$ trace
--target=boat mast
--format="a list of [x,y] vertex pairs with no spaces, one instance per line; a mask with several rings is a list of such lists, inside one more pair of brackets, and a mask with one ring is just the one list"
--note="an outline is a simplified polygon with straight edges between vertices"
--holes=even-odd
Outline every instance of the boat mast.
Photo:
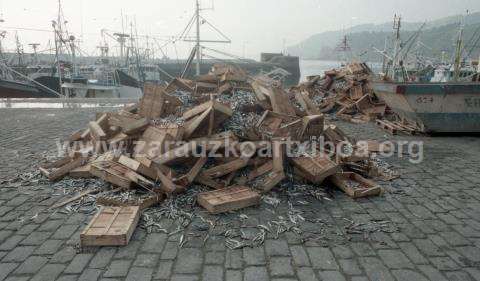
[[200,32],[200,7],[199,0],[196,0],[196,13],[195,11],[196,17],[196,53],[197,57],[196,70],[196,75],[199,76],[201,71],[200,72],[201,59]]
[[392,75],[391,79],[395,81],[396,77],[397,66],[398,66],[399,53],[401,46],[401,39],[400,35],[401,23],[401,16],[394,15],[394,27],[393,25],[394,30],[395,41],[394,42],[394,54],[393,59],[394,57],[392,68]]
[[460,31],[459,29],[456,45],[455,55],[454,62],[454,81],[457,82],[459,78],[460,74],[461,62],[462,53],[463,49],[463,43],[464,23],[464,19],[463,17],[460,26]]

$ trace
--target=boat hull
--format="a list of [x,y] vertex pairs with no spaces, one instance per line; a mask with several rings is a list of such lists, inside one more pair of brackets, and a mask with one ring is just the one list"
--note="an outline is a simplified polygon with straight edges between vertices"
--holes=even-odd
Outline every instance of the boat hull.
[[26,83],[16,81],[6,80],[0,79],[0,98],[43,98],[56,97],[51,94],[42,91],[33,85]]
[[434,133],[480,133],[480,83],[471,82],[467,83],[404,83],[374,82],[373,88],[377,96],[384,101],[391,109],[402,117],[417,123],[425,132]]

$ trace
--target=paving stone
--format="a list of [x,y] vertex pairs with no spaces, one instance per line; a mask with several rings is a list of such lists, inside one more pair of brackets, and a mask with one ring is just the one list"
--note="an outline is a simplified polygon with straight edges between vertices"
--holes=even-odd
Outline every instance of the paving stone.
[[449,231],[451,232],[441,232],[438,234],[448,242],[446,243],[448,243],[453,246],[464,246],[472,244],[465,238],[458,233],[453,231]]
[[56,281],[75,281],[79,279],[79,276],[77,275],[62,275],[58,277]]
[[0,251],[9,251],[14,249],[25,237],[25,236],[18,235],[14,235],[9,237],[0,245]]
[[307,247],[307,252],[311,261],[313,268],[317,269],[328,270],[337,270],[340,268],[339,267],[335,260],[332,253],[328,248],[312,247]]
[[186,248],[179,250],[178,258],[177,258],[174,269],[174,272],[177,273],[191,274],[200,273],[202,269],[203,259],[203,254],[201,250],[194,248]]
[[[18,277],[12,276],[14,277],[9,277],[4,280],[6,281],[26,281],[30,279],[30,277]],[[55,281],[59,281],[58,279]]]
[[5,279],[18,265],[17,263],[0,263],[0,281]]
[[217,252],[207,252],[205,255],[205,264],[211,264],[220,265],[225,263],[225,252],[219,252],[215,251]]
[[151,254],[139,254],[136,259],[133,265],[137,267],[155,267],[159,258],[159,255]]
[[449,281],[474,281],[474,280],[467,272],[459,271],[455,271],[451,272],[446,272],[445,274]]
[[37,256],[30,256],[16,269],[15,274],[31,274],[35,273],[43,267],[48,261],[49,260],[45,257]]
[[242,281],[243,278],[242,273],[241,271],[237,270],[227,270],[225,276],[226,277],[225,280],[232,281]]
[[73,247],[67,246],[68,247],[63,247],[57,252],[56,252],[50,260],[50,263],[60,264],[67,263],[71,262],[71,261],[76,255],[77,254],[75,249]]
[[52,234],[51,232],[37,232],[37,231],[32,233],[24,239],[21,243],[23,245],[40,245],[44,243]]
[[88,268],[87,269],[83,271],[83,272],[78,279],[80,281],[94,281],[98,280],[98,279],[102,273],[102,270],[98,269],[94,269]]
[[151,280],[153,272],[153,269],[149,268],[133,267],[132,267],[129,272],[125,280],[128,281],[147,281]]
[[7,254],[2,260],[2,262],[22,262],[24,261],[32,254],[36,247],[34,246],[21,246],[16,248]]
[[269,239],[265,241],[265,250],[267,255],[270,256],[290,256],[290,251],[288,245],[286,241],[281,239],[275,240],[274,240]]
[[71,237],[75,232],[78,228],[78,225],[63,225],[53,234],[51,238],[54,239],[67,239]]
[[13,234],[13,231],[5,230],[1,230],[0,233],[0,243],[7,239],[9,237]]
[[425,276],[415,271],[411,270],[407,270],[403,269],[404,270],[393,270],[392,273],[398,281],[413,281],[411,280],[420,281],[430,281]]
[[297,267],[310,266],[310,263],[307,252],[306,252],[304,247],[302,246],[296,246],[296,245],[290,247],[290,251],[292,255],[293,261],[294,263]]
[[472,280],[479,281],[480,281],[480,269],[478,268],[465,268],[464,270],[469,273],[469,275],[474,279]]
[[401,251],[397,250],[380,250],[379,249],[378,254],[381,259],[386,266],[391,269],[413,268],[415,267],[413,265],[409,260]]
[[298,280],[303,281],[316,281],[318,280],[316,276],[315,277],[315,273],[312,268],[308,267],[299,267],[301,268],[297,268],[297,276]]
[[223,281],[224,279],[224,275],[223,268],[220,266],[205,266],[203,272],[202,276],[202,280],[215,281]]
[[420,251],[428,257],[441,256],[445,256],[446,254],[439,249],[431,240],[425,239],[414,239],[413,241],[414,243]]
[[82,272],[85,267],[86,267],[93,255],[94,254],[77,254],[65,270],[64,273],[73,274],[78,274]]
[[453,261],[450,257],[431,257],[430,260],[433,265],[438,269],[442,271],[453,270],[457,270],[460,268],[458,264]]
[[225,262],[225,268],[230,269],[241,269],[243,266],[243,254],[242,250],[228,250],[226,251]]
[[127,276],[128,273],[130,268],[131,262],[130,260],[115,260],[111,262],[111,263],[107,268],[106,272],[103,275],[103,277],[123,277]]
[[360,257],[359,260],[361,265],[364,269],[368,277],[372,280],[393,281],[394,279],[389,270],[383,264],[378,258],[370,257]]
[[154,279],[165,279],[165,280],[169,279],[171,274],[173,265],[173,261],[166,260],[162,260],[159,264],[156,272],[154,276]]
[[264,267],[247,267],[244,272],[244,281],[268,281],[269,279],[267,271],[268,270]]
[[471,262],[476,263],[480,263],[480,249],[476,247],[470,246],[468,247],[461,247],[455,248],[456,251],[466,258]]
[[180,274],[176,274],[172,276],[171,281],[197,281],[201,279],[196,275],[188,275]]
[[161,259],[167,259],[172,260],[176,258],[178,251],[178,243],[176,242],[169,242],[171,241],[167,242],[161,255]]
[[34,224],[28,224],[23,226],[15,233],[18,235],[28,235],[32,233],[32,232],[38,228],[38,225]]
[[355,276],[351,278],[351,281],[371,281],[366,277],[359,276]]
[[346,281],[345,277],[339,272],[337,271],[319,271],[319,274],[322,281]]
[[355,253],[357,255],[362,257],[371,256],[375,256],[376,254],[376,253],[372,247],[369,244],[365,243],[353,243],[349,245]]
[[95,255],[91,260],[89,266],[89,268],[102,269],[106,268],[110,263],[112,259],[116,252],[116,248],[110,247],[102,247]]
[[65,222],[62,220],[55,220],[49,219],[40,225],[40,227],[36,230],[43,232],[51,232],[56,231],[59,227],[60,229],[61,225]]
[[289,257],[271,257],[269,261],[269,271],[272,277],[280,277],[293,276],[295,275],[294,270],[292,266],[292,259]]
[[130,243],[126,246],[117,249],[117,252],[114,257],[116,259],[134,259],[138,251],[142,244],[138,241],[130,241]]
[[349,275],[358,275],[362,274],[362,271],[359,266],[356,260],[352,259],[349,259],[345,260],[338,260],[338,262],[343,271],[344,272]]
[[243,254],[244,260],[247,265],[265,265],[266,262],[264,248],[262,247],[258,247],[254,248],[246,247],[247,248],[243,248]]
[[35,252],[36,255],[52,255],[56,253],[62,246],[62,244],[65,242],[62,240],[47,240],[38,248],[37,249]]
[[31,280],[32,281],[49,281],[54,280],[61,274],[65,267],[64,265],[58,264],[47,264],[36,274],[34,276]]
[[354,254],[350,248],[346,245],[336,245],[336,246],[332,248],[332,251],[337,258],[348,259],[353,258]]
[[142,251],[146,252],[155,253],[161,253],[166,242],[167,238],[166,234],[160,233],[152,233],[147,235],[145,242],[143,244]]

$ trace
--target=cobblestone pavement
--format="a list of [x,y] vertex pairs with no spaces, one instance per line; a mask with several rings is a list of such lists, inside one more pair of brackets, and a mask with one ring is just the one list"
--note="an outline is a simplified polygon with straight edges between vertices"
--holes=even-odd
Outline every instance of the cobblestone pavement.
[[[63,199],[62,195],[51,197],[51,185],[42,185],[14,187],[3,184],[0,190],[0,280],[240,280],[349,280],[353,281],[372,280],[480,280],[480,139],[475,137],[394,137],[398,140],[420,139],[425,142],[425,161],[417,166],[404,159],[393,158],[388,160],[403,176],[391,183],[381,183],[388,190],[384,196],[370,199],[352,200],[336,190],[332,201],[315,201],[302,208],[321,218],[336,231],[338,240],[328,235],[304,242],[288,231],[276,239],[269,234],[261,247],[229,250],[221,239],[211,239],[204,243],[188,243],[182,248],[178,248],[179,235],[168,236],[163,233],[149,233],[138,227],[129,245],[122,248],[104,248],[83,252],[77,252],[78,235],[92,216],[81,213],[66,213],[45,211],[49,206]],[[34,166],[41,151],[56,148],[55,138],[68,136],[94,116],[95,110],[22,110],[6,109],[0,111],[0,182]],[[344,228],[346,219],[357,222],[392,221],[399,231],[352,234],[345,236]],[[371,125],[352,125],[341,123],[342,129],[360,138],[386,139],[385,134]],[[244,210],[252,218],[268,215],[267,207]],[[278,208],[285,208],[283,201]]]

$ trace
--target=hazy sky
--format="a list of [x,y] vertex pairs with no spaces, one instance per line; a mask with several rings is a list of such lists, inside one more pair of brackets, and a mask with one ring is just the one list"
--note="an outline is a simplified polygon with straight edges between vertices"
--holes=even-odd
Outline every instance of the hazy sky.
[[[211,47],[239,55],[244,54],[248,57],[257,58],[262,51],[276,52],[281,51],[284,45],[291,45],[319,32],[340,29],[363,23],[382,23],[392,20],[394,13],[401,14],[405,21],[422,21],[462,13],[468,9],[473,12],[480,11],[480,0],[299,0],[201,0],[202,6],[209,9],[202,12],[205,18],[217,26],[232,39],[232,44],[205,44]],[[68,30],[79,38],[83,34],[82,49],[91,54],[95,53],[95,48],[101,41],[100,30],[104,28],[113,31],[121,31],[121,12],[131,20],[135,17],[139,35],[156,36],[159,43],[167,36],[179,34],[186,25],[194,11],[194,0],[62,0],[64,13],[68,23]],[[0,29],[8,32],[3,44],[6,49],[11,50],[15,45],[15,29],[24,28],[51,30],[51,20],[55,19],[57,14],[57,0],[0,0],[4,22],[0,24]],[[40,49],[46,49],[53,38],[53,32],[18,30],[18,36],[27,51],[31,51],[27,44],[33,42],[42,44]],[[175,48],[172,44],[165,49],[169,57],[175,58],[177,53],[183,58],[192,44],[178,41]],[[216,39],[204,24],[201,30],[207,39]],[[114,43],[110,40],[110,47],[114,48]]]

